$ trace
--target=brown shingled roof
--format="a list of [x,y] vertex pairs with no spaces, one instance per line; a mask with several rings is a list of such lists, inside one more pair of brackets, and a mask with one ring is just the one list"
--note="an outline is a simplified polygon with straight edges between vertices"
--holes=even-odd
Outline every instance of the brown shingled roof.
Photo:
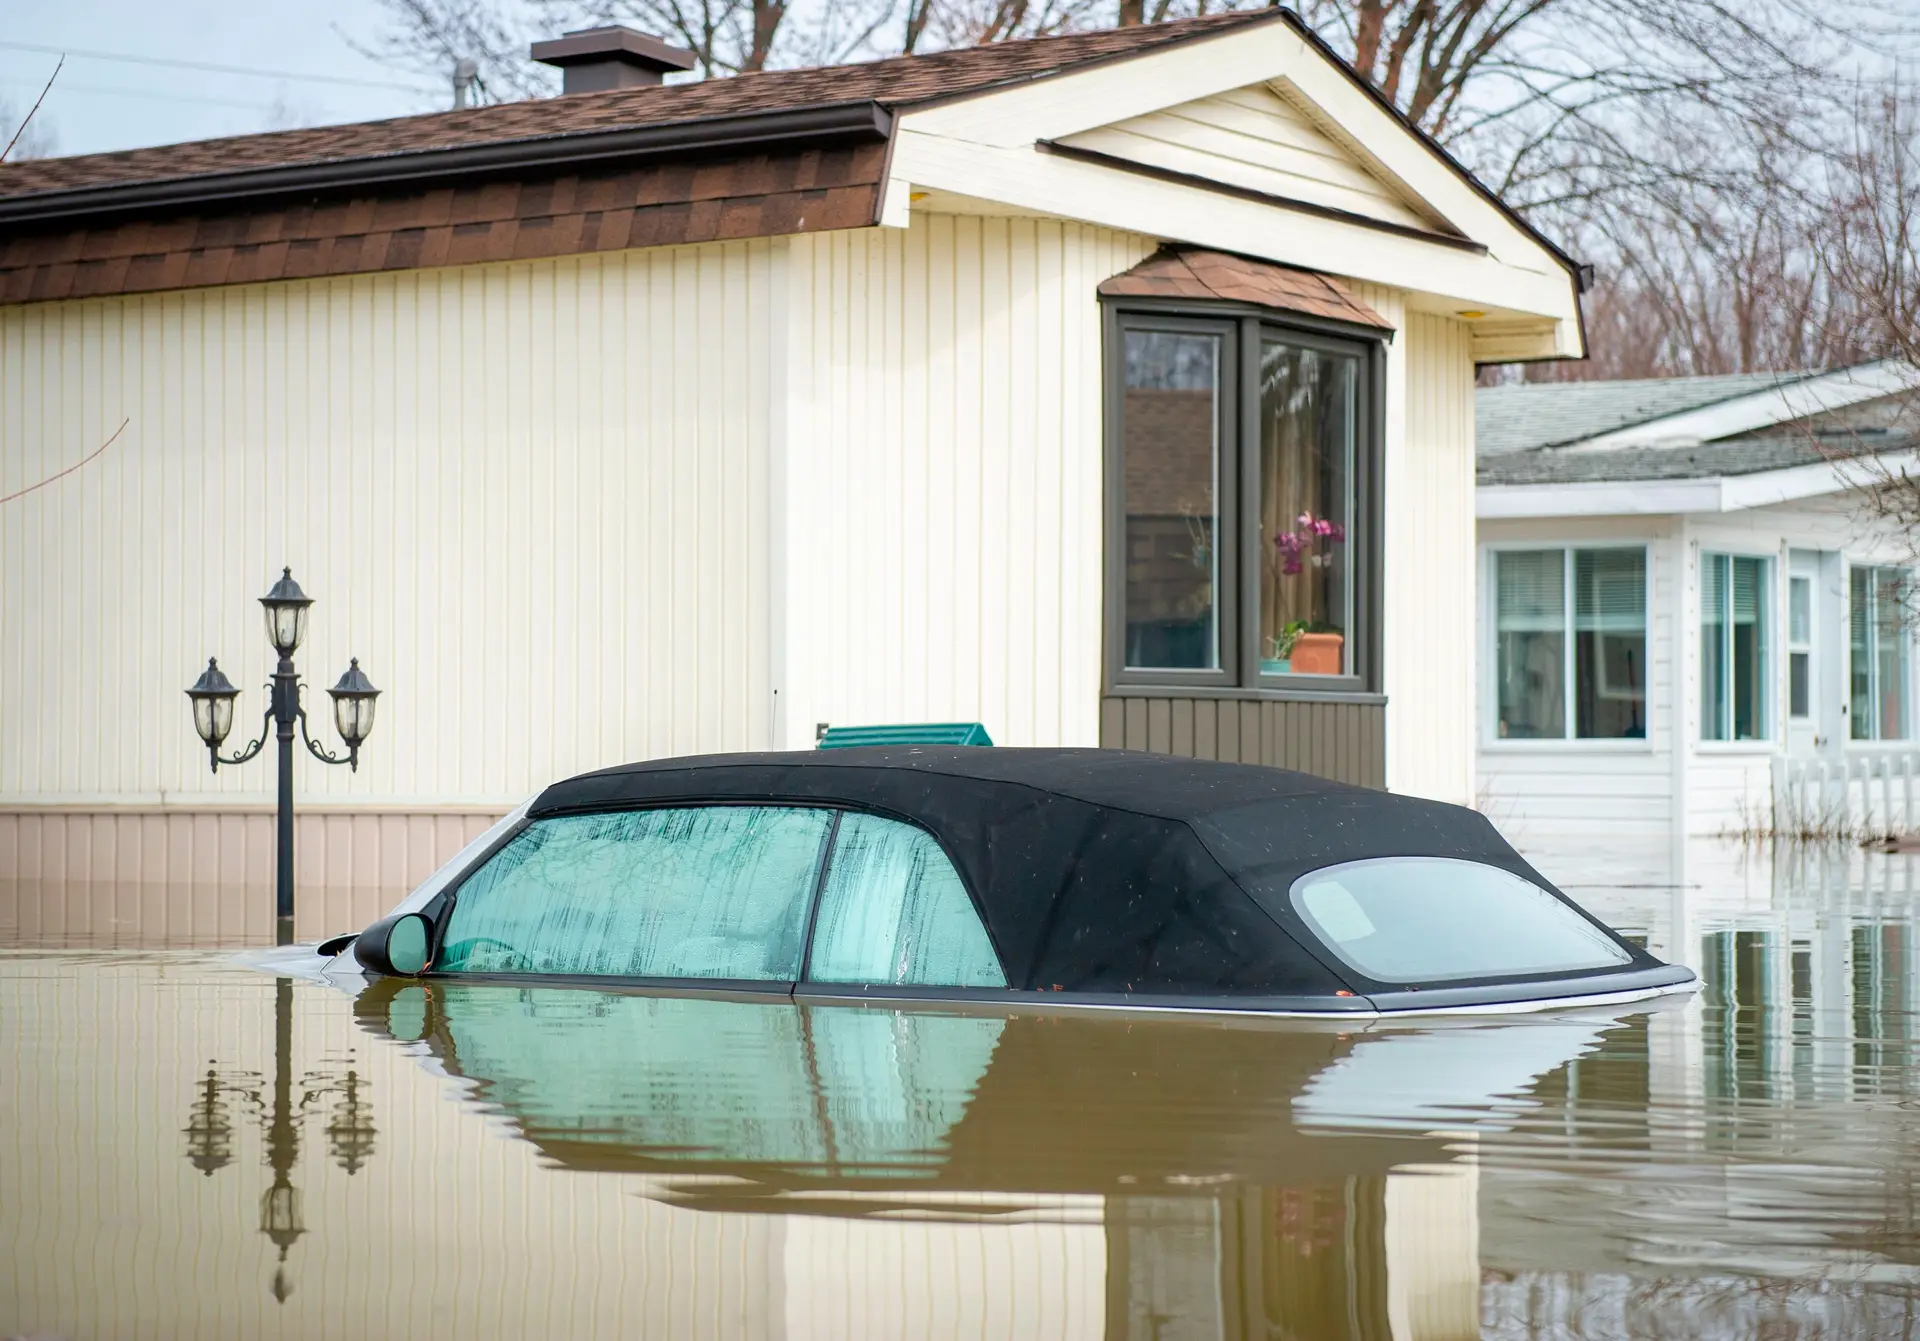
[[768,113],[867,102],[894,107],[972,93],[1289,15],[1272,9],[1224,14],[1154,25],[1014,42],[844,66],[760,72],[687,84],[613,90],[356,124],[295,130],[116,152],[0,165],[0,198],[318,164],[692,121],[751,113]]
[[1222,252],[1193,248],[1166,248],[1125,272],[1103,282],[1097,291],[1106,296],[1215,300],[1245,303],[1390,330],[1392,324],[1364,303],[1353,297],[1339,280],[1321,274]]

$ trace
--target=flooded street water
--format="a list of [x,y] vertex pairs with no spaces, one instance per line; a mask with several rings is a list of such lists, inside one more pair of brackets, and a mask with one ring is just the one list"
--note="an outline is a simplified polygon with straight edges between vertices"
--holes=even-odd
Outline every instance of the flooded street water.
[[1648,873],[1567,855],[1541,862],[1602,916],[1703,973],[1703,995],[1654,1010],[1335,1029],[1283,1022],[1083,1014],[918,1012],[439,983],[383,982],[358,994],[243,968],[226,952],[18,947],[0,955],[0,1336],[1027,1338],[1895,1337],[1920,1333],[1920,1001],[1913,915],[1920,858],[1702,848]]

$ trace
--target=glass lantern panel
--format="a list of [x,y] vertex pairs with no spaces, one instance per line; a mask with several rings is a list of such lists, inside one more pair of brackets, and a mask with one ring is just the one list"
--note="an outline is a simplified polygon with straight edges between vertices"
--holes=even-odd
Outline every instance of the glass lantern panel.
[[231,718],[231,706],[230,701],[223,705],[220,700],[199,696],[190,699],[196,733],[208,745],[216,745],[224,738],[226,731],[221,723],[221,715],[216,709],[222,705],[226,708],[225,718],[229,725]]
[[336,726],[342,739],[351,744],[363,742],[370,733],[373,724],[376,700],[371,696],[360,698],[343,696],[335,699]]
[[212,738],[214,742],[224,740],[231,730],[235,701],[233,697],[223,697],[211,700],[212,709],[211,720],[214,734]]
[[274,606],[264,606],[267,635],[273,647],[283,655],[291,655],[303,641],[308,610],[306,605]]

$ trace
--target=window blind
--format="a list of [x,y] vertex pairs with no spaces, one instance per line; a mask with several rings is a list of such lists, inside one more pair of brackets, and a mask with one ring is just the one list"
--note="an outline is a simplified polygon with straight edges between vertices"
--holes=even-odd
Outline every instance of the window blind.
[[1531,552],[1501,552],[1497,558],[1496,581],[1496,625],[1499,632],[1556,632],[1564,629],[1564,551],[1554,550]]
[[1642,548],[1575,551],[1575,618],[1577,631],[1638,632],[1644,630],[1646,618],[1646,552]]

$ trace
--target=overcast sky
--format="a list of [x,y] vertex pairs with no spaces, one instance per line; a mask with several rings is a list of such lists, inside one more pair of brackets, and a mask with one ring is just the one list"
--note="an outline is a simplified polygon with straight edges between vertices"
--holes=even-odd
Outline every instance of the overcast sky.
[[[40,113],[58,154],[77,154],[207,138],[291,126],[348,122],[445,108],[451,101],[445,85],[378,64],[354,52],[346,38],[373,38],[384,22],[377,0],[32,0],[0,0],[0,104],[6,108],[4,143],[65,50],[69,57]],[[157,62],[195,62],[257,73],[184,68]],[[352,84],[289,76],[323,76]],[[139,61],[108,60],[102,56],[138,57]]]

